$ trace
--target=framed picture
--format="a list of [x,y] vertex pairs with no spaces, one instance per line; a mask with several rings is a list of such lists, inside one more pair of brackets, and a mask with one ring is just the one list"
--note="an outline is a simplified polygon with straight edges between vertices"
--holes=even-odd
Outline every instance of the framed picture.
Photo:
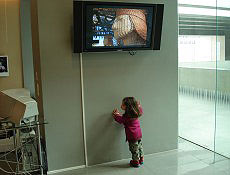
[[0,56],[0,76],[9,76],[9,69],[8,60],[8,56]]

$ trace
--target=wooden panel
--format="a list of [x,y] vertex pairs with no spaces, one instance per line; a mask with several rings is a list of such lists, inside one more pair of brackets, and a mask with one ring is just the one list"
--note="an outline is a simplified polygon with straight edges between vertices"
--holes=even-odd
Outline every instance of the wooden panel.
[[13,88],[22,88],[23,86],[22,66],[21,51],[20,29],[19,7],[19,0],[14,0],[8,1],[0,0],[0,51],[0,55],[8,55],[9,57],[9,74],[11,74],[7,77],[0,77],[0,90],[3,90]]
[[[43,102],[42,95],[42,86],[41,77],[40,60],[40,56],[39,37],[38,25],[37,6],[37,0],[31,0],[31,22],[32,40],[33,58],[34,62],[35,88],[35,93],[37,104],[38,102],[39,118],[40,122],[43,122],[44,120]],[[45,137],[45,130],[43,125],[41,129],[41,134],[44,139]]]

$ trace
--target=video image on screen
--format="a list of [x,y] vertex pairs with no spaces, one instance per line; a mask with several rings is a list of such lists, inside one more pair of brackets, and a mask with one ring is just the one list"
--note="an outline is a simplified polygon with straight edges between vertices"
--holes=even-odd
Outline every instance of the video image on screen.
[[94,7],[92,15],[92,30],[93,28],[92,35],[92,47],[101,47],[105,46],[109,47],[138,46],[146,46],[148,38],[147,36],[149,32],[148,33],[147,17],[148,13],[146,9],[112,8],[98,8]]

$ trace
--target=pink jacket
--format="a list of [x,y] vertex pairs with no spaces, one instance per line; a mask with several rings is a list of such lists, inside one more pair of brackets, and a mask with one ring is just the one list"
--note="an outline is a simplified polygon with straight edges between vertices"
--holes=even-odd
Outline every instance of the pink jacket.
[[[114,114],[114,119],[119,123],[124,125],[125,129],[126,137],[126,141],[137,141],[141,139],[142,137],[142,133],[140,125],[140,122],[138,118],[134,118],[124,117],[124,115],[116,114],[115,116]],[[142,108],[140,108],[141,114],[143,113],[142,110]]]

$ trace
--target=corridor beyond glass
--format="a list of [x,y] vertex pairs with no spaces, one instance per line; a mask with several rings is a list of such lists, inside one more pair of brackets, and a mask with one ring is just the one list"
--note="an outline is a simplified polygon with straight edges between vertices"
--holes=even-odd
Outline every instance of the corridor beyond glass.
[[179,136],[225,156],[230,158],[230,49],[228,49],[230,45],[230,0],[178,0],[179,24],[178,52],[179,68]]

